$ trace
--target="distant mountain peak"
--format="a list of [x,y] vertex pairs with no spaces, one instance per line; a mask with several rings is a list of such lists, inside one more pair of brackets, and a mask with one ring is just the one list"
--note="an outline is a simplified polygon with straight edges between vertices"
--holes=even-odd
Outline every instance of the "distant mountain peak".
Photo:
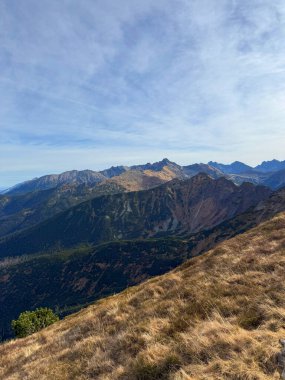
[[136,170],[149,170],[158,171],[162,170],[165,166],[169,166],[173,168],[173,167],[179,169],[177,168],[181,168],[180,165],[176,164],[175,162],[171,162],[169,159],[165,158],[160,161],[152,163],[148,163],[143,165],[137,165],[131,166],[131,169]]
[[263,172],[272,172],[281,170],[285,169],[285,160],[283,161],[281,161],[274,159],[270,161],[264,161],[259,165],[255,167],[255,170]]
[[228,174],[237,174],[246,173],[254,170],[253,169],[251,166],[250,166],[239,161],[235,161],[230,164],[225,164],[219,163],[212,161],[211,161],[207,164],[218,169],[222,171],[223,173]]
[[109,168],[101,171],[99,172],[107,178],[110,178],[121,175],[123,173],[131,169],[127,166],[119,165],[121,166],[112,166]]
[[175,162],[171,162],[168,158],[164,158],[159,162],[166,164],[177,164]]

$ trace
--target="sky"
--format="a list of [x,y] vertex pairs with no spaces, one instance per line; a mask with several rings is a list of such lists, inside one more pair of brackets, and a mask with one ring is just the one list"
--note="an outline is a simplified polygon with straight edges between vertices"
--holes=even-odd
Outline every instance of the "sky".
[[40,175],[74,169],[102,169],[114,165],[124,165],[158,161],[165,157],[180,164],[188,164],[212,160],[226,163],[238,160],[254,165],[264,160],[284,159],[285,111],[285,2],[280,0],[42,0],[0,0],[0,189]]

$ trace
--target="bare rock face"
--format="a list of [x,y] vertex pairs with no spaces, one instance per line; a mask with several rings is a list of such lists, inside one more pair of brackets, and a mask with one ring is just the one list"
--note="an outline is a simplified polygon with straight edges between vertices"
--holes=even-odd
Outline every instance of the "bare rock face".
[[285,379],[285,339],[280,339],[281,349],[281,351],[277,356],[278,370],[280,374],[280,378],[283,379]]

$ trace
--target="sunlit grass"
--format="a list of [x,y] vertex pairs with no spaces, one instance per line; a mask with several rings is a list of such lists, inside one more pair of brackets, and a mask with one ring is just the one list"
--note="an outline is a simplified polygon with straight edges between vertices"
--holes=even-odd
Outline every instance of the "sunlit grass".
[[27,338],[13,341],[0,346],[0,379],[44,379],[62,380],[66,379],[131,380],[200,380],[204,379],[251,380],[279,379],[275,361],[279,338],[285,337],[285,213],[248,232],[229,240],[203,256],[191,260],[168,274],[155,278],[112,297],[108,297],[44,330]]

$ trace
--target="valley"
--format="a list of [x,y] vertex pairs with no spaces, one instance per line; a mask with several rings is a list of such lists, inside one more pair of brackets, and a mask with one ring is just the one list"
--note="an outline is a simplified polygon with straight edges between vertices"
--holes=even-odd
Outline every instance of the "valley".
[[284,334],[284,236],[284,212],[257,227],[227,241],[200,257],[191,259],[171,272],[148,281],[136,287],[132,287],[117,295],[106,298],[42,331],[24,339],[13,341],[0,346],[0,374],[3,379],[39,379],[49,379],[51,372],[56,379],[82,378],[113,379],[188,379],[199,380],[208,378],[235,379],[257,378],[266,380],[279,379],[275,359],[278,349],[278,341]]

